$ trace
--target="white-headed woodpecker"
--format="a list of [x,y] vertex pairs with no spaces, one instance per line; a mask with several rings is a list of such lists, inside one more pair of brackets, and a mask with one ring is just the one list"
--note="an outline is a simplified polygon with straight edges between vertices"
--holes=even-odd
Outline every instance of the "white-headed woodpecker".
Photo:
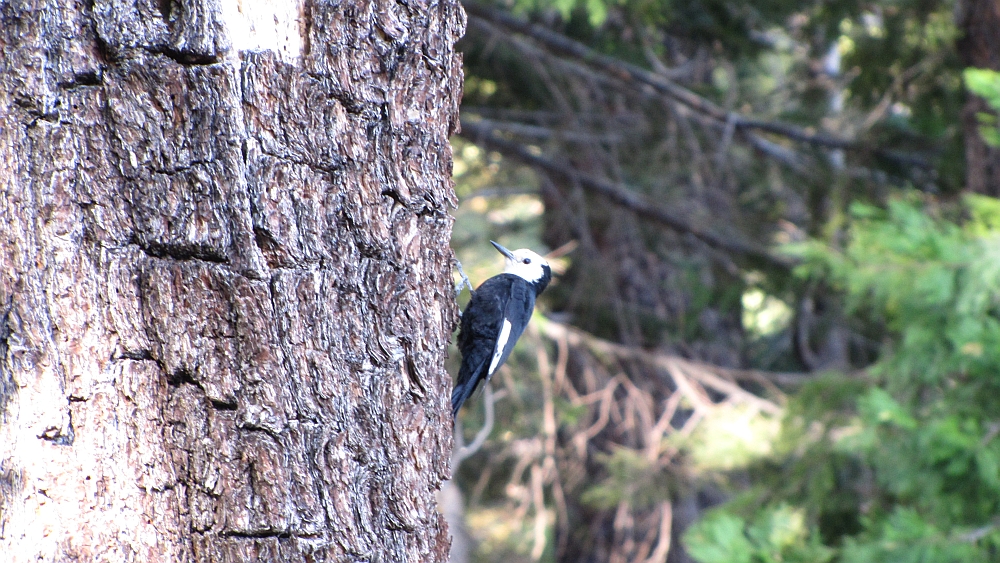
[[452,397],[453,416],[457,417],[458,410],[483,381],[488,381],[496,371],[507,359],[531,317],[537,296],[545,289],[551,279],[551,268],[543,258],[531,250],[521,249],[512,252],[495,242],[490,241],[494,247],[506,257],[504,272],[485,281],[473,293],[471,299],[462,315],[458,345],[462,355],[462,363]]

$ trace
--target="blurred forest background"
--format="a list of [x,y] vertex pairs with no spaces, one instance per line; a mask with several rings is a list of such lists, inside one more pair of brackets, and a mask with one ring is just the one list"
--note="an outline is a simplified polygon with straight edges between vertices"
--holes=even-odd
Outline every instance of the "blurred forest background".
[[[511,359],[486,391],[468,402],[457,425],[455,482],[462,494],[455,562],[933,562],[1000,561],[1000,200],[1000,130],[1000,2],[993,0],[509,0],[468,3],[462,133],[454,139],[456,188],[461,200],[452,244],[474,285],[499,272],[502,260],[487,241],[549,252],[558,274]],[[451,373],[457,373],[458,352],[451,351]]]

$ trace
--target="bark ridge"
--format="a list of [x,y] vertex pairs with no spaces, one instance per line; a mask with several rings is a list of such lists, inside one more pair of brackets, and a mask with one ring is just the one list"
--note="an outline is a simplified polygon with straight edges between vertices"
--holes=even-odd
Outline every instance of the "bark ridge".
[[456,317],[451,278],[451,134],[457,127],[462,62],[453,45],[464,31],[465,15],[458,2],[303,1],[293,18],[299,52],[237,49],[232,7],[222,0],[97,0],[87,3],[0,0],[0,291],[0,551],[14,560],[167,561],[445,561],[448,550],[447,528],[436,508],[435,492],[449,475],[451,428],[444,357]]

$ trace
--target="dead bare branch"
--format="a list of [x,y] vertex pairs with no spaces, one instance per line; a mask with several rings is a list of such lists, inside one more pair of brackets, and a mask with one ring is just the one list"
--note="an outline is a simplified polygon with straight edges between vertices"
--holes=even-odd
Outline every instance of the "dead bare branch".
[[507,156],[571,181],[592,192],[600,195],[644,218],[652,220],[679,232],[689,234],[712,247],[758,260],[783,269],[791,268],[795,262],[788,257],[772,253],[764,247],[723,236],[693,224],[669,211],[652,203],[628,188],[583,173],[569,164],[560,163],[535,154],[525,146],[499,137],[488,127],[474,121],[463,123],[461,135],[471,141],[498,151]]
[[672,523],[673,519],[672,504],[670,501],[661,502],[659,538],[655,548],[649,558],[645,559],[645,563],[666,563],[671,544]]
[[800,127],[792,124],[743,116],[735,112],[728,112],[713,102],[671,81],[667,76],[644,69],[598,52],[548,28],[522,20],[506,13],[475,2],[465,2],[465,7],[470,16],[470,25],[479,19],[531,38],[547,49],[597,68],[619,80],[649,87],[678,102],[723,124],[730,123],[738,130],[746,132],[759,131],[777,135],[790,140],[819,147],[867,153],[905,165],[931,169],[933,164],[919,156],[903,154],[870,144]]
[[637,360],[643,363],[660,367],[668,371],[674,379],[677,386],[696,407],[705,407],[712,402],[691,383],[690,378],[716,391],[728,395],[770,414],[781,413],[781,407],[774,403],[756,396],[737,385],[720,377],[718,373],[760,377],[772,380],[780,378],[793,378],[797,382],[806,381],[810,376],[806,374],[771,374],[769,378],[766,372],[754,370],[736,370],[688,360],[679,356],[654,353],[632,347],[625,346],[597,338],[562,324],[551,322],[541,323],[541,332],[554,339],[563,338],[572,345],[583,346],[599,354],[612,356],[621,359]]
[[763,399],[720,377],[703,368],[704,364],[698,365],[676,357],[654,357],[652,361],[665,366],[670,366],[676,370],[682,371],[700,383],[718,392],[726,394],[731,398],[750,405],[772,415],[778,414],[782,411],[781,407],[770,401]]

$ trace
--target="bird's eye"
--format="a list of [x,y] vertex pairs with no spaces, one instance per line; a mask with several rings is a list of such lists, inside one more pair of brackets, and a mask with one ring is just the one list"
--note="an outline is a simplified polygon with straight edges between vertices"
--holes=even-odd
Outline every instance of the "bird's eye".
[[531,264],[531,259],[529,258],[525,258],[523,262],[525,264]]

